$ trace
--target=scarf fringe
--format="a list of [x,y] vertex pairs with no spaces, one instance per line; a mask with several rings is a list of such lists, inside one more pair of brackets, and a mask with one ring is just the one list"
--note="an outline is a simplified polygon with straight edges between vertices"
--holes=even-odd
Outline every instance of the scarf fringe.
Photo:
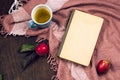
[[21,7],[29,1],[30,0],[14,0],[14,1],[11,7],[8,12],[9,14],[19,9],[19,7]]
[[57,76],[55,75],[53,75],[51,79],[52,80],[59,80]]
[[[54,71],[55,72],[57,72],[58,68],[58,64],[56,59],[50,54],[49,54],[47,58],[47,63],[51,64],[50,65],[50,69]],[[59,80],[57,76],[55,75],[54,74],[51,78],[51,80]]]
[[49,54],[47,59],[47,63],[51,64],[50,65],[50,69],[54,71],[57,71],[58,67],[58,64],[55,58],[50,54]]
[[3,20],[5,16],[6,15],[1,15],[0,18],[0,34],[5,35],[4,38],[8,37],[6,36],[9,35],[5,29],[4,28],[2,24],[3,24]]

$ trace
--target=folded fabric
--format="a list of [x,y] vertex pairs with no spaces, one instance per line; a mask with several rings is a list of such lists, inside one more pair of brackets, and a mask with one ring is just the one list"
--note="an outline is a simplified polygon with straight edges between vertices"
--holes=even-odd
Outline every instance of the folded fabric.
[[[55,0],[57,1],[51,0],[39,0],[33,1],[35,0],[30,0],[25,5],[21,7],[16,11],[10,14],[5,16],[2,22],[4,29],[7,33],[7,34],[12,35],[10,34],[19,35],[37,36],[39,37],[35,40],[38,41],[42,38],[46,38],[49,40],[50,54],[47,59],[49,64],[51,65],[50,68],[55,71],[57,71],[57,72],[56,76],[54,76],[50,79],[57,80],[119,80],[120,78],[119,73],[120,75],[120,67],[119,69],[120,63],[120,58],[119,60],[120,54],[119,55],[120,49],[120,36],[119,31],[120,33],[120,26],[119,28],[120,22],[119,23],[120,19],[120,1],[118,0]],[[66,27],[68,21],[72,10],[74,10],[75,9],[80,10],[88,13],[91,14],[104,18],[104,23],[101,30],[92,58],[90,65],[87,67],[82,66],[66,60],[63,60],[59,58],[56,56],[59,48],[59,46],[62,40]],[[33,7],[39,4],[46,4],[52,8],[53,12],[53,21],[49,28],[44,29],[40,30],[37,29],[37,30],[30,29],[28,26],[28,21],[31,19],[30,14]],[[96,66],[100,59],[109,59],[112,64],[112,68],[105,74],[101,76],[98,75],[96,70]],[[78,37],[80,36],[78,35],[77,35]]]

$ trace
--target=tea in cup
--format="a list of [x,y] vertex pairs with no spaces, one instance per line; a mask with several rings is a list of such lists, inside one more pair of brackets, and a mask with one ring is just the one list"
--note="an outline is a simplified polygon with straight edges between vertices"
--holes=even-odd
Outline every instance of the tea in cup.
[[32,21],[31,19],[30,24],[30,28],[37,28],[35,27],[44,28],[49,27],[52,17],[52,11],[49,6],[48,6],[44,4],[40,4],[40,5],[35,6],[32,11],[31,14]]

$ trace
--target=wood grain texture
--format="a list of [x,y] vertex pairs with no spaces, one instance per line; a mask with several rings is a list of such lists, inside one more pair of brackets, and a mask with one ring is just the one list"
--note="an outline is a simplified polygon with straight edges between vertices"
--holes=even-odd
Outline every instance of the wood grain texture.
[[[25,43],[33,43],[35,41],[36,37],[31,37],[27,38],[23,36],[15,36],[17,37],[11,36],[7,36],[7,38],[4,38],[4,36],[0,34],[0,74],[3,74],[4,76],[4,80],[50,80],[50,78],[51,78],[53,74],[56,74],[49,69],[49,64],[47,64],[46,57],[39,58],[38,60],[34,61],[35,62],[31,64],[28,68],[24,70],[20,67],[20,63],[22,59],[22,56],[24,56],[19,53],[20,46]],[[10,7],[10,6],[13,2],[13,0],[0,0],[0,15],[9,14],[7,13]]]

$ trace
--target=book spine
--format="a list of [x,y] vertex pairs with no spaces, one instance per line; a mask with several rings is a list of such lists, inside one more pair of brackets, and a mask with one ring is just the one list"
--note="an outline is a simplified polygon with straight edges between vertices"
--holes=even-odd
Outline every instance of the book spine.
[[71,22],[74,15],[75,10],[74,9],[70,15],[70,17],[67,24],[66,30],[63,36],[62,41],[59,48],[57,56],[60,57],[60,54],[65,41],[67,34],[68,33]]

